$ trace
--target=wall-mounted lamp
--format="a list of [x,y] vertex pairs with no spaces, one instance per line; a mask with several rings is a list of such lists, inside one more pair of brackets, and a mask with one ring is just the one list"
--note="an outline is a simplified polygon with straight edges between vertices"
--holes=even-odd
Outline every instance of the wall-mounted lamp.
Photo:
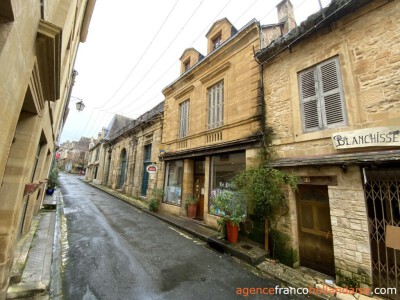
[[85,106],[82,99],[72,96],[70,97],[76,100],[78,100],[78,102],[76,104],[76,109],[79,111],[84,111],[82,110],[86,107]]

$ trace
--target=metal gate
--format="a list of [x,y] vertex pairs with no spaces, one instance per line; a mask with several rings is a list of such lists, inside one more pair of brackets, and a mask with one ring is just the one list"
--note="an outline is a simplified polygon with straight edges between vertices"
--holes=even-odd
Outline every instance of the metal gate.
[[391,299],[400,299],[400,251],[392,248],[386,247],[385,243],[386,239],[386,225],[400,227],[400,169],[377,169],[373,170],[363,169],[364,181],[365,185],[364,189],[368,210],[368,218],[370,234],[372,264],[373,288],[397,288],[397,295],[387,293],[385,296]]

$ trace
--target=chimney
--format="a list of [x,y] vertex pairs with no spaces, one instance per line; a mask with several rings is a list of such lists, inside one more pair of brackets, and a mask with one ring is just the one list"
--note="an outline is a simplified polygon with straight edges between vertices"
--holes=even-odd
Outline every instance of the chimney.
[[293,7],[290,1],[291,0],[283,0],[275,7],[277,7],[278,15],[278,19],[280,23],[283,23],[282,34],[283,35],[285,35],[294,28],[296,27],[296,24],[294,14]]

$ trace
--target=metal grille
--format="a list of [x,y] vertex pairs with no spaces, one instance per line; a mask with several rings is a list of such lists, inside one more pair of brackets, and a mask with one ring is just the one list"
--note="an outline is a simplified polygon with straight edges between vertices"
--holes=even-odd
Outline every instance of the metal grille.
[[383,169],[378,170],[366,170],[364,174],[366,183],[364,188],[368,211],[368,219],[370,232],[371,252],[372,259],[373,285],[374,288],[397,288],[397,295],[385,294],[386,298],[400,300],[400,250],[396,250],[385,246],[385,231],[386,225],[396,226],[400,227],[400,169],[393,170]]

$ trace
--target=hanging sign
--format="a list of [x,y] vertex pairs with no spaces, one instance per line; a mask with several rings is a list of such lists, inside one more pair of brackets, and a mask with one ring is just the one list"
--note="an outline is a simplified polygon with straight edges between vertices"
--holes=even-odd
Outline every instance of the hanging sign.
[[146,169],[149,174],[152,174],[157,172],[157,166],[153,164],[148,166],[147,167]]

